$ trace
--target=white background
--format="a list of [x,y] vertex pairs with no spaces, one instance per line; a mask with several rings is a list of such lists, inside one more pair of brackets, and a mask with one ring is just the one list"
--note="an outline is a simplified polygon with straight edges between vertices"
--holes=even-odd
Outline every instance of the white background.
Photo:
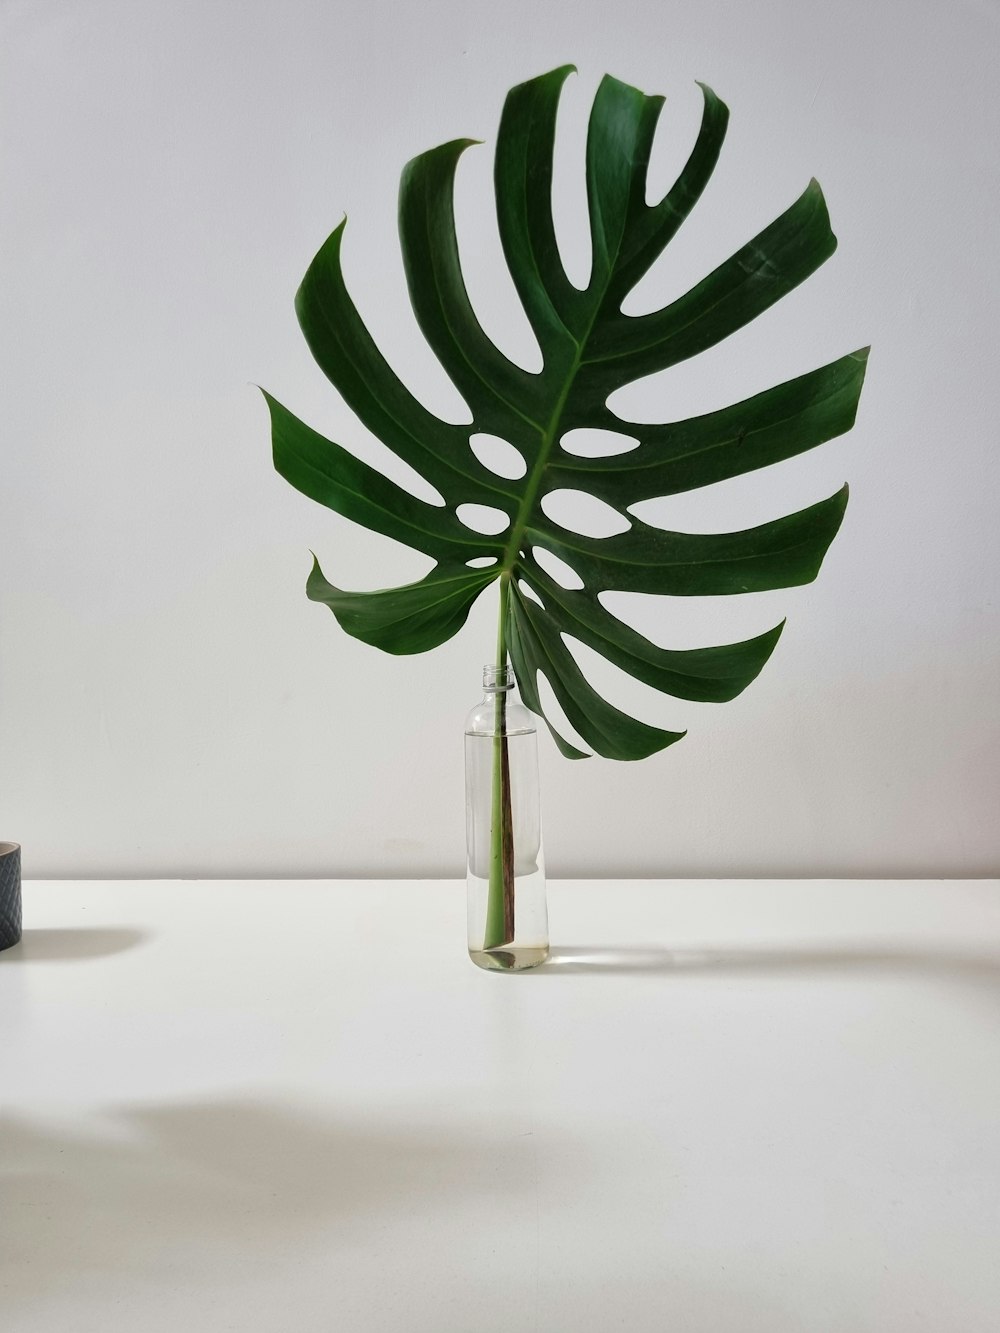
[[565,761],[540,738],[548,866],[553,875],[979,875],[995,873],[998,729],[997,315],[998,7],[990,3],[639,1],[630,5],[367,0],[212,3],[202,0],[0,2],[2,487],[0,498],[0,836],[21,841],[28,876],[460,875],[463,865],[462,722],[494,643],[495,590],[488,590],[460,635],[431,655],[395,660],[351,639],[302,591],[313,548],[341,587],[377,587],[419,576],[427,564],[304,499],[273,473],[261,383],[312,424],[371,460],[385,460],[314,366],[293,318],[292,297],[309,259],[345,211],[347,280],[390,361],[429,405],[454,418],[462,406],[421,341],[407,304],[394,227],[397,174],[410,156],[454,136],[486,140],[462,161],[458,202],[471,288],[486,327],[512,355],[529,355],[490,216],[490,147],[507,88],[568,60],[581,71],[564,92],[557,203],[569,263],[586,272],[581,161],[587,107],[604,71],[668,98],[653,176],[664,189],[695,135],[702,79],[730,104],[733,120],[722,160],[703,200],[644,288],[650,307],[684,291],[785,208],[814,174],[823,183],[841,248],[813,279],[727,343],[637,391],[632,403],[665,420],[723,405],[870,342],[874,346],[856,431],[792,462],[658,508],[658,521],[696,530],[746,527],[820,499],[850,480],[848,517],[815,585],[704,603],[628,598],[622,613],[665,646],[731,641],[789,618],[776,654],[747,694],[726,706],[696,705],[654,695],[607,669],[591,673],[613,700],[689,737],[641,765]]

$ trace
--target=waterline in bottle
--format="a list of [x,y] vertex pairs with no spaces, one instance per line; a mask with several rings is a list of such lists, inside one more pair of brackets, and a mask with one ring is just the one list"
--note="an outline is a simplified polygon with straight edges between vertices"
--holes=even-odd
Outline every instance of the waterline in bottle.
[[[534,718],[506,686],[503,694],[485,680],[485,698],[467,717],[465,734],[466,804],[467,826],[468,950],[473,963],[487,970],[518,971],[537,966],[548,957],[548,929],[538,784],[537,741]],[[485,675],[492,677],[493,668],[487,666]]]

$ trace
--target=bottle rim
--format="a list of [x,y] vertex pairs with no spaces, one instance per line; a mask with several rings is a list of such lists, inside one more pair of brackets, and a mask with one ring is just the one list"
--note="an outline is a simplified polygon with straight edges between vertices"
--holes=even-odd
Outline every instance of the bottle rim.
[[483,665],[483,687],[485,691],[493,693],[509,691],[515,684],[513,669],[508,665],[500,667],[493,663]]

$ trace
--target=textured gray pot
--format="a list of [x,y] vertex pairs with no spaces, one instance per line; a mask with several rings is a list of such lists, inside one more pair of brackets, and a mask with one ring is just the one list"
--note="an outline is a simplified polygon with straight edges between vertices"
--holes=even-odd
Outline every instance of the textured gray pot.
[[16,944],[21,939],[22,916],[20,862],[20,845],[8,842],[0,842],[0,951]]

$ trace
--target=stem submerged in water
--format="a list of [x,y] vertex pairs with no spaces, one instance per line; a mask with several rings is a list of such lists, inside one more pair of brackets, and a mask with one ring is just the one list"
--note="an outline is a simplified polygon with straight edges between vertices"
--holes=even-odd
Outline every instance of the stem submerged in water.
[[[489,884],[484,949],[499,948],[514,941],[514,851],[508,744],[506,734],[506,690],[498,690],[495,697]],[[509,591],[509,574],[502,574],[501,579],[496,664],[500,673],[507,665],[506,622]]]

